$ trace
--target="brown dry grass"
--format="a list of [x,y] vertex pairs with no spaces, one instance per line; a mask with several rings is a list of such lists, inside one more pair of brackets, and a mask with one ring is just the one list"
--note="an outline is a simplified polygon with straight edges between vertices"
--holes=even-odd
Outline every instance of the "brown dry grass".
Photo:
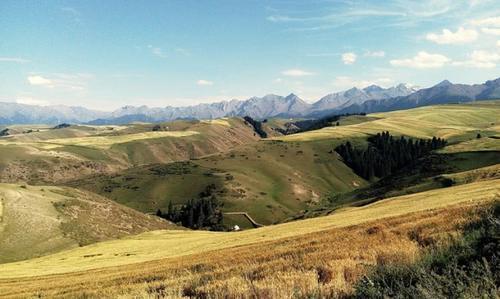
[[395,262],[412,262],[429,246],[442,245],[459,232],[462,225],[474,218],[472,211],[483,206],[471,203],[451,207],[388,218],[348,227],[331,229],[304,235],[187,256],[82,272],[28,278],[0,280],[0,298],[46,297],[83,298],[109,298],[128,297],[141,298],[175,298],[185,296],[220,298],[272,298],[335,297],[351,293],[353,284],[365,273],[370,265]]

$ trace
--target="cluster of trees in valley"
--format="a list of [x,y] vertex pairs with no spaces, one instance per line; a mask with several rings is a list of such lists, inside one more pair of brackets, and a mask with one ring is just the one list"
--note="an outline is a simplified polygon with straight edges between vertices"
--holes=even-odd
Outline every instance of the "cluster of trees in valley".
[[[262,122],[256,120],[249,116],[245,116],[244,119],[247,123],[249,123],[253,127],[255,132],[262,138],[267,138],[267,134],[264,130],[262,124]],[[267,120],[262,121],[265,122],[267,122]]]
[[386,176],[404,167],[413,163],[419,158],[434,150],[445,146],[447,142],[443,139],[434,137],[431,139],[422,139],[414,140],[403,136],[396,138],[387,131],[386,132],[378,133],[374,136],[368,138],[369,144],[366,149],[355,149],[349,141],[335,148],[335,150],[343,159],[346,164],[353,169],[356,174],[368,180],[372,179],[376,177],[381,178]]
[[316,130],[331,126],[339,126],[341,118],[356,115],[362,116],[366,116],[366,113],[346,113],[342,114],[337,114],[331,115],[317,119],[312,119],[300,120],[292,122],[287,122],[284,129],[276,128],[275,130],[283,134],[283,135],[287,135]]
[[217,187],[213,184],[206,186],[205,191],[200,193],[200,198],[195,199],[191,199],[186,203],[180,206],[174,206],[172,202],[169,202],[167,213],[165,213],[158,209],[156,215],[175,223],[182,223],[183,226],[193,229],[207,229],[216,231],[220,231],[224,230],[223,221],[223,214],[221,211],[221,203],[213,193]]

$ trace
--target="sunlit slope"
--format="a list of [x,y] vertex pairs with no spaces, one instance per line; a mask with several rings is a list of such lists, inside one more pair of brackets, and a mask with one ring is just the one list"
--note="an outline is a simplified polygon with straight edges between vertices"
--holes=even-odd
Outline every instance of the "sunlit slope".
[[52,129],[46,128],[36,132],[14,135],[0,138],[0,180],[4,182],[17,182],[21,181],[36,182],[48,182],[61,181],[96,173],[111,173],[134,166],[155,163],[165,163],[199,157],[225,151],[235,146],[259,140],[252,128],[241,119],[236,118],[210,121],[180,121],[158,125],[154,124],[135,124],[124,126],[76,126],[60,129]]
[[327,230],[327,229],[344,227],[384,218],[402,215],[409,213],[435,209],[457,204],[467,205],[489,201],[497,198],[500,191],[500,179],[476,182],[453,187],[386,199],[363,207],[346,209],[329,216],[310,219],[271,226],[235,233],[222,233],[199,231],[155,231],[124,239],[104,242],[63,252],[49,256],[31,260],[0,265],[0,278],[42,275],[86,270],[153,260],[169,257],[175,257],[273,240]]
[[499,130],[498,123],[500,120],[500,100],[495,101],[481,102],[460,105],[456,104],[446,105],[428,106],[419,108],[383,113],[370,114],[369,116],[379,118],[375,120],[347,126],[329,127],[319,130],[281,137],[276,138],[286,141],[309,141],[321,139],[365,137],[370,134],[375,134],[382,131],[390,131],[392,134],[409,136],[421,138],[429,138],[434,136],[452,140],[474,135],[478,132],[484,132],[492,134],[498,134]]
[[153,230],[177,227],[156,217],[143,214],[115,203],[97,195],[73,189],[48,186],[31,186],[7,184],[0,184],[0,199],[1,203],[0,216],[0,262],[6,262],[36,257],[100,241],[112,239]]
[[[331,152],[331,143],[327,141],[311,143],[292,142],[260,141],[260,142],[237,147],[228,152],[186,162],[181,162],[164,165],[155,165],[133,168],[112,176],[106,175],[91,177],[68,183],[73,187],[83,188],[102,195],[128,206],[144,212],[154,212],[158,209],[165,211],[170,203],[181,204],[193,198],[198,198],[200,193],[206,190],[207,186],[212,185],[216,187],[214,193],[223,203],[223,212],[247,212],[260,223],[269,224],[282,221],[318,203],[330,194],[350,191],[356,188],[366,186],[366,182],[340,161],[335,153]],[[237,223],[241,226],[251,226],[244,217],[226,217],[228,224]]]

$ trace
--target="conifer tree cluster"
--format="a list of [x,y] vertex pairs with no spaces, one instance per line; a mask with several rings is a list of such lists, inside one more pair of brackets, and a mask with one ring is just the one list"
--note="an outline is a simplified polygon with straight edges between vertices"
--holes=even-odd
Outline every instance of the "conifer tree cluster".
[[253,126],[255,132],[262,138],[267,138],[267,134],[264,130],[262,126],[262,122],[256,120],[249,116],[245,116],[244,119],[246,122]]
[[413,163],[419,158],[427,154],[431,151],[445,146],[447,142],[443,139],[434,137],[426,140],[423,139],[415,140],[402,136],[397,139],[388,132],[377,133],[375,136],[368,138],[369,144],[366,149],[362,150],[354,148],[350,142],[338,146],[335,150],[343,159],[346,164],[353,169],[356,174],[368,180],[372,179],[376,177],[381,178],[391,174],[395,171]]
[[221,204],[213,194],[215,187],[214,185],[208,185],[206,190],[200,193],[201,198],[189,200],[187,203],[179,207],[174,206],[171,201],[169,204],[167,213],[164,213],[159,209],[155,215],[176,223],[182,223],[183,226],[193,229],[223,230],[223,215],[220,209]]

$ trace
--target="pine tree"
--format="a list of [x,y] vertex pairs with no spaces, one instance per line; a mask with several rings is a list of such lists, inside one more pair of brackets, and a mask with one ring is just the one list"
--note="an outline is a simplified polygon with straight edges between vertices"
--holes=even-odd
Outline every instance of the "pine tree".
[[172,202],[173,201],[169,201],[167,213],[168,218],[171,220],[173,220],[174,216],[174,208]]

